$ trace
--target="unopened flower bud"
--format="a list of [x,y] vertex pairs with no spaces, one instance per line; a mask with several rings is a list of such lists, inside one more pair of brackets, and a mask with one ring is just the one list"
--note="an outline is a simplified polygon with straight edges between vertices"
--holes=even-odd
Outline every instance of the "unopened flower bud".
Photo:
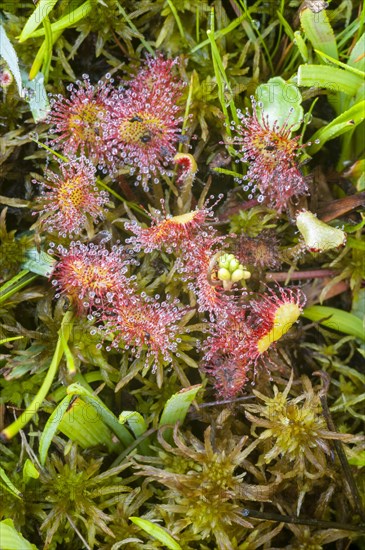
[[318,219],[316,215],[309,211],[303,210],[297,215],[296,224],[305,241],[307,248],[312,252],[324,252],[345,245],[346,241],[346,233],[340,229],[331,226]]
[[234,258],[230,261],[229,266],[229,270],[232,272],[236,270],[240,265],[239,261],[235,258]]
[[225,268],[220,268],[218,271],[217,275],[219,280],[224,281],[230,281],[231,279],[231,273]]
[[6,68],[4,69],[0,69],[0,86],[3,88],[7,88],[11,84],[13,80],[13,76],[11,72],[7,69]]
[[238,282],[241,280],[246,280],[250,278],[251,277],[251,273],[243,268],[240,264],[239,269],[235,270],[231,275],[231,280],[233,283]]
[[197,164],[194,157],[190,154],[186,153],[176,153],[173,160],[177,164],[181,166],[185,173],[189,172],[187,173],[194,174],[197,170]]
[[218,260],[218,264],[219,268],[218,271],[217,276],[219,280],[223,281],[223,286],[225,290],[230,290],[234,283],[250,278],[251,275],[233,254],[222,254]]
[[231,260],[234,259],[234,255],[232,254],[222,254],[219,259],[218,261],[219,267],[225,268],[229,270]]

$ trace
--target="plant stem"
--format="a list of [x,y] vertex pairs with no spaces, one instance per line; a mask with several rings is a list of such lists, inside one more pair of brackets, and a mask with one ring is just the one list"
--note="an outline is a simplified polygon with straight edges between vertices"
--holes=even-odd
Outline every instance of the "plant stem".
[[[319,278],[332,277],[338,274],[338,271],[329,269],[318,269],[316,270],[310,270],[300,271],[290,274],[290,280],[310,279]],[[288,272],[279,272],[275,273],[267,273],[265,278],[269,281],[283,282],[287,280],[289,275]]]
[[[360,494],[350,467],[341,441],[333,439],[332,443],[335,448],[341,464],[342,469],[353,499],[353,504],[355,511],[360,517],[362,522],[365,522],[365,515]],[[319,394],[323,412],[329,430],[333,432],[337,431],[330,412],[327,401],[327,395],[330,384],[330,378],[327,372],[321,371],[317,371],[312,374],[322,378],[322,389]]]
[[64,332],[66,325],[72,322],[73,312],[67,312],[64,317],[59,332],[59,336],[54,354],[46,376],[38,392],[32,401],[22,414],[9,426],[0,433],[0,438],[6,441],[15,436],[20,430],[24,428],[37,412],[48,393],[56,373],[64,352],[64,347],[63,342],[65,337]]

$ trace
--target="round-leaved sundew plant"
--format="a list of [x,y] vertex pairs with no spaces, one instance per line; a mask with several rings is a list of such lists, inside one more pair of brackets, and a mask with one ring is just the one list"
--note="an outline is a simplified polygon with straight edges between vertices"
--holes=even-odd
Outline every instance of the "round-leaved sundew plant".
[[137,75],[121,92],[115,92],[108,120],[104,127],[108,145],[108,159],[115,170],[124,166],[129,168],[131,174],[136,174],[136,184],[141,183],[144,189],[148,189],[148,185],[151,180],[155,182],[159,181],[159,176],[165,173],[176,152],[176,146],[181,134],[180,126],[183,119],[179,116],[181,108],[177,103],[181,96],[184,85],[178,78],[174,76],[173,70],[176,60],[165,60],[161,54],[154,58],[147,58],[146,65]]
[[99,190],[96,184],[95,173],[95,167],[83,156],[66,163],[59,160],[59,175],[49,169],[45,173],[45,182],[32,181],[41,184],[41,194],[36,200],[40,209],[40,216],[39,221],[43,229],[51,233],[56,232],[63,237],[79,234],[85,227],[89,220],[96,222],[103,219],[106,211],[105,205],[109,202],[109,197],[107,192]]
[[298,155],[304,146],[299,143],[299,137],[291,138],[292,126],[287,123],[280,125],[276,122],[271,124],[268,117],[261,111],[260,105],[252,98],[252,115],[247,109],[245,113],[237,112],[241,122],[237,127],[232,127],[236,133],[233,142],[239,146],[240,161],[248,164],[247,174],[243,177],[247,191],[250,187],[253,193],[257,187],[260,193],[258,200],[267,202],[268,206],[282,212],[292,197],[306,194],[308,190],[307,185],[298,165]]
[[218,317],[215,322],[210,324],[210,334],[206,339],[202,347],[203,353],[202,368],[208,374],[212,381],[216,393],[223,399],[234,399],[242,389],[248,380],[252,362],[250,362],[246,354],[246,343],[248,335],[247,313],[246,309],[242,308],[234,313],[222,317]]
[[51,146],[62,150],[66,156],[73,156],[77,154],[84,154],[95,164],[105,164],[106,158],[106,144],[104,136],[104,123],[107,119],[112,102],[111,94],[113,90],[112,81],[99,81],[95,86],[91,84],[88,75],[83,75],[83,81],[78,81],[74,84],[70,84],[67,88],[71,96],[67,98],[60,94],[51,99],[51,110],[46,120],[52,127],[51,132],[56,135],[51,142]]
[[276,293],[273,290],[268,288],[266,293],[262,295],[257,299],[250,302],[251,320],[253,329],[250,336],[249,343],[249,352],[255,360],[262,354],[266,352],[271,345],[287,333],[298,319],[302,312],[306,302],[306,298],[303,292],[297,288],[293,289],[278,287],[280,292]]
[[305,304],[305,295],[298,289],[280,288],[279,295],[269,288],[266,294],[248,302],[244,309],[233,308],[229,314],[218,316],[215,323],[210,324],[210,333],[203,346],[204,353],[202,366],[212,379],[217,392],[223,399],[230,399],[234,397],[241,391],[251,375],[255,373],[255,367],[260,359],[274,343],[287,333],[299,317]]
[[209,236],[216,234],[213,232],[202,231],[193,240],[185,242],[183,248],[183,266],[181,270],[183,274],[183,279],[187,281],[188,288],[196,295],[199,313],[208,312],[212,321],[216,315],[223,316],[227,312],[236,309],[234,298],[224,293],[223,282],[215,278],[215,269],[218,265],[217,260],[221,254],[221,249],[226,237],[214,236]]
[[208,206],[175,216],[169,216],[164,213],[160,213],[152,218],[151,226],[147,228],[142,227],[135,221],[125,223],[125,229],[132,232],[135,236],[129,238],[126,242],[132,245],[137,252],[143,250],[146,254],[155,250],[164,250],[171,252],[178,247],[184,245],[184,243],[194,239],[198,233],[202,230],[204,223],[213,216],[213,211]]
[[56,289],[56,299],[63,295],[68,296],[78,315],[88,312],[90,316],[100,316],[101,312],[115,300],[117,295],[131,296],[134,292],[133,278],[126,275],[129,262],[122,247],[114,245],[110,251],[102,245],[84,244],[72,241],[68,249],[58,244],[57,249],[51,248],[50,253],[58,255],[58,261],[51,276],[53,285]]
[[104,324],[100,329],[103,339],[109,336],[112,342],[105,349],[122,348],[129,350],[137,359],[144,350],[147,362],[151,357],[157,367],[157,362],[165,361],[171,362],[172,356],[177,350],[180,341],[179,334],[179,323],[188,310],[182,307],[178,299],[169,301],[169,297],[163,302],[158,301],[159,296],[154,298],[136,295],[128,297],[119,295],[110,307],[105,310],[102,317]]

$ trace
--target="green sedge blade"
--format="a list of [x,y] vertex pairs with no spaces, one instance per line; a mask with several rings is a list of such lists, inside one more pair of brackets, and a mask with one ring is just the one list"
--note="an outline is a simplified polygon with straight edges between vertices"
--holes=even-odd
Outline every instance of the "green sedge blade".
[[170,550],[182,550],[181,546],[175,541],[172,536],[160,526],[150,521],[137,517],[129,517],[130,521],[142,529],[152,537],[160,542],[166,546]]
[[365,330],[363,321],[353,314],[335,308],[323,306],[318,306],[314,305],[304,309],[302,316],[312,321],[317,322],[328,328],[356,337],[365,341]]

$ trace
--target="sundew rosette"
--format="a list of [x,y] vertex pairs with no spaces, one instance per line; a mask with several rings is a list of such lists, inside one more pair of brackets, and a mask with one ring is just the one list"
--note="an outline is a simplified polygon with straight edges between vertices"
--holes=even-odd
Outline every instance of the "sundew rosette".
[[[231,128],[235,133],[233,143],[238,146],[239,160],[247,164],[247,173],[243,178],[245,191],[251,190],[252,197],[257,189],[259,202],[265,201],[269,206],[281,212],[287,208],[288,202],[292,197],[308,194],[308,187],[299,167],[298,157],[304,146],[299,143],[299,137],[290,137],[294,126],[288,123],[269,122],[269,117],[259,109],[260,105],[256,103],[255,99],[251,97],[252,105],[252,114],[247,109],[244,113],[237,111],[241,123]],[[288,121],[291,116],[288,112]]]
[[230,399],[236,397],[248,381],[253,379],[256,367],[262,358],[267,356],[271,347],[287,333],[298,320],[306,301],[304,294],[300,289],[279,288],[276,292],[270,289],[265,293],[247,302],[244,308],[234,309],[224,315],[218,316],[210,326],[210,334],[202,347],[204,353],[202,363],[202,367],[209,375],[218,394],[225,399]]
[[39,222],[42,229],[51,233],[57,232],[62,237],[79,235],[89,222],[97,223],[105,218],[107,204],[109,200],[109,196],[107,192],[98,189],[95,175],[96,169],[84,156],[67,162],[59,161],[59,174],[49,169],[45,170],[45,178],[41,183],[35,180],[32,182],[41,185],[41,194],[36,200],[36,206],[40,214]]
[[146,253],[150,253],[154,250],[165,250],[169,252],[179,248],[184,249],[186,243],[191,241],[195,242],[199,240],[199,236],[203,231],[204,225],[213,219],[214,213],[212,209],[214,205],[209,206],[206,204],[201,208],[197,208],[189,212],[175,216],[167,215],[165,211],[164,201],[161,201],[163,211],[157,213],[151,217],[151,223],[150,227],[143,227],[136,221],[129,222],[125,223],[125,229],[135,234],[126,240],[127,244],[131,244],[136,251],[142,250]]
[[49,252],[56,256],[58,260],[51,276],[52,284],[56,290],[56,299],[63,295],[69,299],[78,315],[100,316],[104,309],[116,300],[117,295],[130,296],[135,292],[134,277],[128,277],[129,260],[122,246],[113,246],[110,251],[104,245],[84,244],[77,241],[71,243],[68,248],[58,245],[56,248],[53,244]]
[[107,74],[105,79],[92,86],[88,75],[83,75],[83,80],[70,85],[66,88],[70,95],[68,98],[60,94],[52,98],[50,103],[51,109],[46,120],[51,126],[51,131],[54,136],[51,142],[52,147],[62,150],[66,156],[85,155],[95,164],[105,164],[107,149],[105,138],[105,124],[108,119],[109,113],[113,103],[112,93],[114,89],[112,85],[113,81]]
[[178,104],[184,85],[174,74],[173,68],[178,60],[165,60],[161,54],[154,58],[147,58],[145,66],[141,69],[135,78],[126,84],[126,88],[119,93],[114,94],[112,107],[110,111],[108,120],[104,127],[105,134],[108,146],[108,161],[115,171],[121,168],[129,169],[130,174],[135,176],[135,184],[141,183],[144,189],[148,191],[149,183],[159,181],[160,176],[166,173],[177,151],[177,146],[181,133],[181,108]]
[[159,301],[159,296],[149,297],[144,294],[139,295],[135,294],[128,296],[120,294],[113,303],[103,310],[101,318],[103,324],[98,330],[108,352],[112,349],[120,349],[129,350],[132,355],[137,358],[144,356],[146,364],[151,360],[155,369],[161,360],[168,363],[172,361],[173,355],[177,353],[179,344],[181,340],[179,333],[183,330],[180,323],[185,315],[190,309],[183,306],[178,299],[171,299],[168,295],[164,301]]

